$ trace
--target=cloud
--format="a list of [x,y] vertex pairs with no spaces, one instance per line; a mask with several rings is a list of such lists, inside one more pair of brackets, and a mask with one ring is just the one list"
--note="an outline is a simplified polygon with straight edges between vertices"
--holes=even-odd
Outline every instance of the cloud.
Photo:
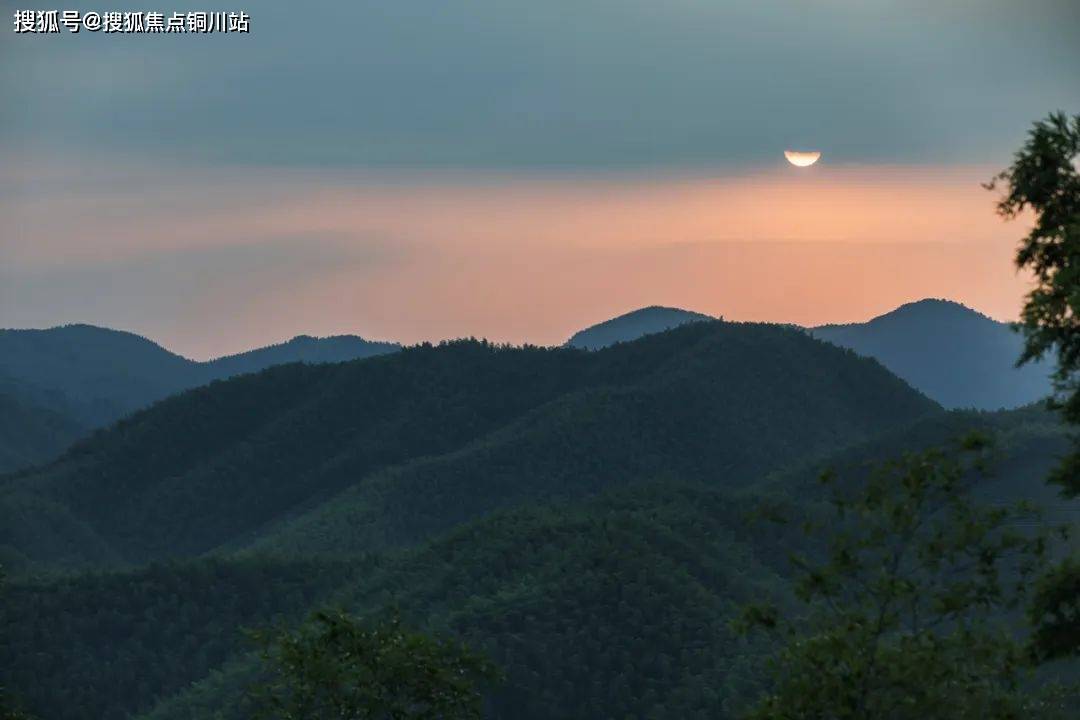
[[818,147],[834,160],[876,162],[1001,162],[1033,120],[1058,107],[1073,109],[1080,92],[1080,13],[1074,0],[904,2],[833,0],[644,1],[606,0],[428,0],[295,3],[269,0],[252,9],[252,33],[246,36],[174,37],[67,36],[55,38],[8,36],[0,53],[0,88],[7,104],[0,125],[4,145],[90,149],[154,158],[165,163],[325,166],[582,167],[755,165],[791,145]]

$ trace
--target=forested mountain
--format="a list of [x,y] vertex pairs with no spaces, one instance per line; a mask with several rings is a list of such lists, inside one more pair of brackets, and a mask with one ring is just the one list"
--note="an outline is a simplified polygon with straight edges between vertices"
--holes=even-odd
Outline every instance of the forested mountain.
[[144,720],[176,720],[196,717],[245,718],[244,690],[256,675],[254,658],[238,627],[267,625],[275,615],[294,621],[313,603],[333,602],[359,614],[372,614],[396,604],[411,622],[434,632],[455,636],[490,654],[508,675],[491,697],[491,718],[571,717],[731,718],[758,688],[762,647],[734,637],[727,624],[740,603],[786,594],[787,555],[803,539],[797,523],[779,527],[752,519],[760,507],[789,501],[789,510],[803,510],[822,492],[813,478],[825,466],[853,478],[884,453],[943,444],[974,428],[993,434],[999,450],[996,475],[983,491],[997,498],[1034,497],[1046,489],[1036,474],[1066,443],[1065,431],[1049,414],[1033,409],[1006,413],[934,413],[839,451],[792,464],[755,483],[735,488],[708,475],[699,482],[665,478],[611,488],[588,500],[522,504],[467,523],[408,549],[332,560],[314,555],[303,561],[256,557],[204,559],[52,580],[19,580],[12,584],[0,631],[11,640],[0,648],[0,679],[21,690],[31,709],[56,720],[85,717],[122,718],[133,712]]
[[42,330],[0,330],[0,374],[44,393],[51,393],[77,421],[89,426],[101,426],[167,395],[200,382],[195,363],[177,355],[138,335],[86,325],[70,325]]
[[[1038,363],[1016,368],[1015,364],[1022,352],[1023,340],[1009,325],[995,321],[958,303],[945,300],[927,299],[902,306],[891,312],[864,323],[820,326],[809,330],[814,336],[876,359],[891,371],[946,408],[968,408],[990,410],[1017,408],[1044,398],[1051,392],[1049,363]],[[578,332],[566,344],[592,350],[631,340],[685,323],[712,319],[705,315],[675,308],[648,307],[620,316]]]
[[754,684],[754,647],[735,641],[727,624],[735,605],[780,587],[776,575],[738,535],[741,507],[719,491],[667,482],[619,490],[581,505],[525,508],[497,513],[414,550],[327,567],[309,563],[310,583],[298,583],[299,564],[283,564],[276,572],[259,560],[206,561],[158,566],[145,570],[13,586],[2,630],[11,639],[0,666],[12,668],[4,679],[21,688],[30,708],[56,720],[85,717],[124,718],[130,712],[147,712],[163,699],[151,718],[239,717],[245,689],[254,676],[251,658],[244,659],[240,625],[266,624],[276,612],[294,620],[304,602],[327,594],[319,589],[327,577],[339,578],[333,601],[361,613],[379,612],[392,601],[413,621],[433,631],[454,635],[489,653],[508,675],[493,697],[494,718],[625,717],[629,714],[667,718],[725,718]]
[[271,366],[295,362],[316,363],[343,362],[397,351],[401,347],[395,343],[376,342],[349,335],[319,338],[303,335],[283,343],[223,357],[199,364],[204,378],[208,380],[227,378],[239,374],[256,372]]
[[0,473],[44,462],[56,456],[78,438],[86,433],[87,428],[68,413],[63,412],[37,400],[34,393],[17,383],[0,379]]
[[503,348],[472,341],[409,348],[399,353],[346,364],[282,366],[189,391],[132,416],[79,445],[50,467],[9,479],[0,490],[0,542],[10,563],[107,564],[199,555],[219,547],[276,546],[279,534],[293,547],[354,552],[411,542],[493,509],[526,500],[587,495],[613,485],[675,473],[733,487],[750,483],[763,473],[804,454],[841,446],[940,409],[875,363],[792,330],[775,326],[715,322],[694,324],[594,353],[571,349]]
[[716,320],[710,316],[676,308],[657,306],[649,306],[619,316],[592,326],[577,332],[567,341],[566,346],[595,350],[620,342],[632,341],[649,334],[661,332],[692,322]]
[[[90,429],[106,425],[125,415],[179,391],[238,374],[257,371],[273,365],[292,362],[340,362],[395,351],[397,344],[372,342],[353,336],[318,338],[300,336],[288,342],[206,362],[194,362],[135,334],[86,325],[70,325],[42,330],[0,330],[0,392],[17,399],[23,413],[29,413],[31,405],[47,415],[51,424],[66,430],[50,434],[51,442],[30,444],[14,430],[15,423],[0,425],[0,473],[50,459]],[[2,456],[4,447],[26,448],[17,454]]]
[[19,688],[18,694],[39,718],[92,718],[106,720],[127,718],[129,711],[145,709],[157,699],[171,696],[248,649],[242,629],[269,625],[277,619],[298,620],[312,604],[325,600],[354,569],[348,565],[320,562],[296,563],[210,560],[186,564],[162,564],[126,573],[90,574],[47,582],[17,583],[6,589],[1,615],[0,676],[7,687]]
[[871,439],[845,449],[817,456],[809,456],[767,476],[755,489],[764,496],[787,496],[798,504],[821,495],[824,491],[818,479],[823,470],[830,469],[854,482],[863,479],[873,466],[888,458],[895,458],[905,453],[945,446],[975,431],[994,440],[986,479],[979,483],[979,495],[990,502],[1001,503],[1023,500],[1035,503],[1047,513],[1048,519],[1080,521],[1080,503],[1063,499],[1057,489],[1044,481],[1048,473],[1072,447],[1070,432],[1057,415],[1037,404],[1016,410],[994,412],[958,410],[926,416],[917,421],[876,435]]
[[1055,518],[1076,517],[1078,508],[1051,495],[1040,478],[1069,441],[1057,418],[1036,406],[1010,412],[946,412],[873,361],[789,327],[700,321],[600,350],[502,347],[474,340],[421,346],[349,363],[281,365],[181,392],[92,435],[46,467],[0,478],[0,553],[11,577],[0,614],[0,685],[16,688],[27,708],[43,718],[250,719],[246,690],[259,676],[257,657],[242,628],[296,622],[313,608],[332,603],[360,615],[376,615],[395,605],[418,628],[463,640],[492,657],[507,678],[489,697],[489,716],[502,719],[566,717],[731,718],[760,690],[765,645],[734,636],[728,624],[738,607],[751,600],[790,597],[788,553],[806,545],[797,522],[778,527],[754,520],[763,510],[814,515],[825,495],[815,478],[827,467],[854,483],[883,456],[946,443],[976,428],[996,437],[997,473],[979,491],[992,502],[1024,498],[1047,501]]
[[999,409],[1020,407],[1050,395],[1050,363],[1031,364],[1015,368],[1023,347],[1023,337],[1009,327],[955,302],[929,299],[904,305],[891,312],[864,323],[822,326],[811,330],[814,336],[877,359],[893,372],[947,408]]

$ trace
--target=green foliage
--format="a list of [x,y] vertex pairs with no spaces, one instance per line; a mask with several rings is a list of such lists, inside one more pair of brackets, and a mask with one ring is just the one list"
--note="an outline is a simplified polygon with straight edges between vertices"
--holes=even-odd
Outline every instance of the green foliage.
[[[13,585],[15,642],[0,660],[0,678],[28,688],[27,707],[55,720],[82,717],[76,707],[91,708],[95,717],[119,718],[136,711],[158,720],[220,717],[246,720],[250,707],[245,691],[258,676],[258,664],[242,656],[237,627],[266,625],[279,612],[288,623],[300,609],[330,601],[366,618],[397,604],[409,625],[438,636],[459,638],[505,668],[506,680],[489,693],[493,717],[538,720],[560,717],[645,717],[711,720],[727,717],[757,686],[759,648],[735,638],[726,624],[734,608],[765,592],[783,593],[782,582],[752,548],[776,535],[744,537],[743,513],[753,504],[712,489],[659,482],[605,494],[589,502],[505,511],[464,526],[420,548],[329,567],[318,577],[329,586],[325,594],[300,596],[305,566],[264,563],[239,594],[235,577],[253,560],[218,562],[217,581],[200,580],[203,562],[159,566],[160,579],[149,583],[138,573],[104,573],[93,586],[85,579]],[[14,678],[8,657],[27,663]]]
[[[1080,115],[1070,117],[1059,111],[1036,123],[1023,147],[1015,155],[1013,164],[987,186],[1005,185],[1005,193],[997,208],[1004,218],[1013,218],[1028,210],[1034,215],[1034,225],[1022,242],[1015,258],[1018,269],[1032,271],[1036,284],[1027,297],[1021,315],[1026,344],[1021,363],[1052,354],[1056,359],[1055,383],[1057,394],[1052,403],[1070,424],[1080,424],[1080,163]],[[1030,615],[1036,626],[1035,647],[1042,658],[1058,658],[1080,650],[1080,570],[1075,559],[1067,561],[1040,581]],[[1068,496],[1080,496],[1080,449],[1074,447],[1049,475],[1050,482],[1061,487]]]
[[[1057,360],[1055,379],[1059,397],[1057,403],[1070,423],[1080,422],[1080,171],[1075,161],[1080,155],[1080,115],[1071,118],[1063,113],[1056,113],[1035,124],[1023,148],[1016,153],[1013,164],[987,186],[991,188],[1003,183],[1005,194],[997,206],[1001,215],[1011,219],[1028,210],[1034,215],[1034,225],[1022,242],[1016,256],[1017,268],[1033,272],[1037,284],[1028,295],[1021,315],[1026,344],[1021,363],[1053,353]],[[1074,456],[1061,466],[1053,479],[1072,493],[1080,493],[1080,462]]]
[[52,580],[14,582],[8,587],[0,617],[0,684],[16,689],[25,706],[41,717],[56,720],[91,718],[98,720],[122,720],[197,681],[247,647],[242,628],[265,625],[279,618],[296,621],[351,577],[352,569],[339,563],[268,563],[256,560],[233,561],[205,560],[182,565],[162,564],[130,572],[86,575]]
[[[367,618],[388,605],[399,605],[409,625],[480,648],[506,671],[506,679],[488,697],[492,716],[517,720],[547,720],[552,717],[720,719],[734,717],[743,704],[762,690],[764,643],[748,643],[732,633],[727,623],[740,606],[762,596],[786,597],[789,549],[807,544],[799,527],[749,525],[744,518],[764,500],[807,507],[828,495],[816,482],[818,467],[837,466],[843,487],[859,487],[865,463],[905,448],[934,446],[972,424],[997,434],[995,476],[975,489],[996,498],[1016,498],[1047,487],[1030,481],[1066,443],[1052,413],[1032,409],[1007,413],[938,413],[913,425],[738,492],[724,487],[740,485],[721,473],[702,486],[662,479],[608,490],[590,499],[505,509],[464,524],[410,550],[337,562],[289,562],[256,558],[171,563],[147,569],[13,582],[4,628],[13,642],[0,647],[0,682],[24,692],[27,708],[43,717],[75,720],[84,706],[101,718],[122,718],[133,712],[154,720],[249,719],[245,690],[258,676],[258,658],[246,656],[240,627],[262,627],[278,616],[297,621],[315,605],[331,601]],[[525,484],[559,469],[558,459],[525,454],[542,469],[530,476],[525,460],[512,466]],[[344,524],[322,527],[330,536],[361,531]]]
[[[842,484],[862,479],[865,463],[905,448],[934,446],[972,425],[997,435],[995,476],[976,490],[991,492],[990,499],[1015,498],[1046,487],[1030,480],[1067,443],[1052,413],[1033,409],[1006,413],[944,413],[789,471],[739,492],[723,488],[742,484],[721,471],[704,486],[665,480],[612,488],[584,502],[568,492],[569,501],[504,509],[446,532],[409,550],[336,562],[288,562],[255,557],[172,563],[136,570],[13,582],[2,629],[12,641],[0,647],[0,683],[21,690],[28,708],[42,717],[75,720],[84,706],[102,719],[142,712],[156,720],[188,720],[193,717],[247,720],[250,709],[244,690],[257,677],[257,658],[245,656],[241,627],[261,627],[280,617],[297,621],[316,604],[332,601],[366,617],[389,605],[399,605],[409,625],[480,648],[506,671],[506,680],[489,695],[493,717],[535,720],[563,717],[729,718],[762,687],[764,646],[734,637],[727,622],[738,607],[761,596],[785,596],[789,549],[806,543],[797,525],[763,528],[744,519],[764,499],[807,507],[828,495],[815,482],[821,465],[837,466]],[[562,466],[554,444],[549,458],[540,444],[514,464],[512,451],[465,465],[475,471],[477,494],[492,492],[484,467],[501,468],[524,485],[556,476],[561,466],[584,483],[588,467],[572,453]],[[441,501],[448,517],[457,512],[434,483],[411,495],[434,494],[435,500],[415,503],[420,525]],[[363,531],[344,522],[321,526],[329,548]],[[582,435],[579,442],[598,451],[611,436],[597,431],[595,443]],[[631,468],[612,459],[615,485]],[[436,464],[449,482],[449,465]]]
[[1034,628],[1033,645],[1040,658],[1050,660],[1070,657],[1080,652],[1080,561],[1073,557],[1065,560],[1039,579],[1029,611],[1029,617]]
[[481,686],[497,677],[492,664],[457,643],[444,641],[404,628],[397,614],[379,623],[362,623],[340,611],[317,611],[306,626],[295,632],[257,633],[256,637],[264,646],[263,657],[273,676],[255,691],[262,700],[261,717],[277,720],[335,720],[343,718],[382,720],[468,720],[481,718],[482,701]]
[[[748,716],[757,720],[805,720],[827,718],[900,720],[1065,717],[1061,702],[1036,690],[1030,685],[1031,656],[1008,617],[1022,606],[1031,578],[1047,564],[1045,536],[1020,529],[1014,524],[1030,513],[1023,507],[985,506],[970,499],[971,484],[983,468],[985,438],[971,435],[957,452],[930,450],[887,463],[854,490],[839,489],[832,502],[833,513],[824,524],[808,527],[813,537],[821,537],[825,548],[819,559],[796,558],[796,594],[804,604],[805,614],[791,621],[774,608],[753,606],[744,614],[743,628],[762,627],[777,635],[782,644],[773,665],[774,688]],[[836,488],[838,479],[826,473],[823,482]]]

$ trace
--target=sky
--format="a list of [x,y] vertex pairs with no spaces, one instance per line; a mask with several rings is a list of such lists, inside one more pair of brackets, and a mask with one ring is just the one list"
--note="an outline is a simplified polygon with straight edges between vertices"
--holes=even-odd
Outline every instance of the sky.
[[[1025,220],[1005,224],[994,215],[994,195],[979,186],[1007,164],[1033,121],[1053,110],[1080,112],[1080,4],[1072,0],[574,0],[374,0],[299,3],[265,0],[250,8],[173,3],[158,10],[247,10],[251,34],[196,36],[55,35],[0,34],[0,327],[43,327],[78,321],[132,330],[190,357],[205,358],[306,334],[348,333],[407,342],[472,335],[513,342],[558,343],[582,327],[643,305],[675,305],[733,319],[815,324],[863,320],[924,296],[956,299],[1000,319],[1015,319],[1027,283],[1010,261]],[[791,168],[782,156],[788,148],[822,151],[822,160],[810,169]],[[67,3],[62,9],[124,10],[148,7]],[[0,1],[7,18],[17,9],[59,6]]]

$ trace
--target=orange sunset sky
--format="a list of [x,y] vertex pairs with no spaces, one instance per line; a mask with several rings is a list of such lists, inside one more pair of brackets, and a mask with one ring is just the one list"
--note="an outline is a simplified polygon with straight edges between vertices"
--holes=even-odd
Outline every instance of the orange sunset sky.
[[[0,201],[15,230],[6,253],[21,273],[6,285],[6,313],[22,325],[48,324],[55,296],[77,310],[70,319],[105,324],[160,337],[177,351],[200,359],[296,335],[351,333],[409,342],[475,335],[508,342],[560,343],[580,327],[646,304],[674,305],[732,319],[815,324],[863,320],[924,296],[956,299],[999,319],[1015,318],[1026,282],[1012,267],[1012,253],[1026,222],[1005,223],[994,214],[994,195],[979,185],[993,174],[989,166],[789,167],[780,161],[774,167],[733,175],[643,173],[545,177],[440,173],[394,173],[393,181],[343,173],[223,171],[191,177],[130,168],[93,179],[90,192],[85,173],[58,165],[42,172],[41,185],[59,189],[44,197]],[[81,205],[86,213],[49,213],[49,204]]]
[[[5,36],[0,55],[0,327],[42,327],[81,322],[134,331],[192,358],[208,358],[302,335],[352,334],[407,343],[475,335],[515,343],[560,343],[582,327],[652,303],[677,306],[731,319],[815,324],[866,320],[909,301],[935,296],[957,300],[1000,320],[1015,320],[1027,285],[1011,261],[1027,220],[1004,223],[982,184],[1008,165],[1033,122],[1056,110],[1080,112],[1080,4],[1073,0],[670,0],[470,0],[355,3],[266,0],[251,11],[249,34],[123,38],[111,35]],[[821,151],[821,161],[798,169],[783,160],[788,149]],[[206,9],[181,0],[171,10]]]

